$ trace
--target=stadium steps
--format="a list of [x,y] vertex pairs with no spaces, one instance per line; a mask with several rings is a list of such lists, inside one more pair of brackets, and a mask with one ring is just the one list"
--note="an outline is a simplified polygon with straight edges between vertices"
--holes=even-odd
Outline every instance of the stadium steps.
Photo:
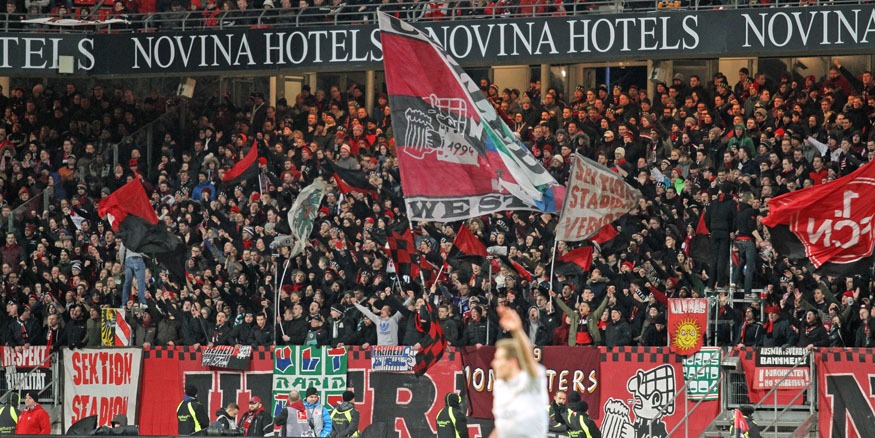
[[[756,423],[760,426],[763,436],[778,438],[818,438],[816,413],[812,414],[807,410],[789,410],[783,413],[773,427],[766,429],[764,428],[773,422],[776,412],[772,409],[758,409],[753,416]],[[703,437],[728,437],[729,429],[733,423],[734,410],[726,410],[703,432]]]

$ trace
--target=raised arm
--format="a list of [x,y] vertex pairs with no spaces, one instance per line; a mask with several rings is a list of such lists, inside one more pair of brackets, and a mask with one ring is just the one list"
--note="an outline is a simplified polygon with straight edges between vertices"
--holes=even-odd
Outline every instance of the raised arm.
[[521,319],[518,313],[512,309],[506,306],[499,306],[497,310],[500,318],[499,323],[502,328],[512,334],[512,338],[520,350],[523,354],[522,362],[520,364],[521,368],[533,378],[537,377],[537,366],[533,353],[533,345],[525,333]]

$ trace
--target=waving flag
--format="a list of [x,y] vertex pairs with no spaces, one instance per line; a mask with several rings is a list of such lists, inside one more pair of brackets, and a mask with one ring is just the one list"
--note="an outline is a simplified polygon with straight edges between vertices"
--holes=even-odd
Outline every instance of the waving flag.
[[875,214],[875,166],[870,162],[852,173],[827,184],[821,184],[775,197],[768,202],[769,214],[761,222],[770,228],[771,240],[777,251],[791,258],[808,258],[813,266],[823,274],[842,274],[871,268],[875,241],[875,228],[872,220]]
[[303,252],[313,228],[315,219],[318,214],[318,210],[323,198],[327,191],[327,185],[321,178],[317,178],[314,182],[305,188],[300,192],[288,213],[288,220],[292,233],[295,238],[295,243],[292,248],[291,255],[293,257]]
[[143,253],[152,256],[178,279],[183,280],[185,276],[184,266],[185,248],[181,240],[158,221],[157,216],[139,179],[134,179],[102,200],[98,205],[98,216],[107,218],[126,248],[136,252]]
[[421,347],[416,353],[415,358],[414,372],[417,377],[421,376],[427,372],[429,368],[440,360],[447,348],[447,340],[436,316],[431,303],[426,300],[427,320],[422,317],[421,312],[417,313],[415,317],[415,326],[417,331],[425,336],[422,342],[420,343]]
[[557,241],[576,241],[587,239],[625,214],[635,207],[641,195],[639,191],[629,185],[615,172],[593,161],[575,153],[567,186],[567,192],[561,214],[555,230]]
[[449,222],[505,210],[533,210],[555,212],[565,191],[530,153],[501,119],[476,84],[447,53],[412,26],[383,13],[378,13],[387,84],[398,153],[398,159],[408,216],[413,220]]
[[230,169],[222,176],[222,183],[227,186],[233,185],[242,181],[248,180],[256,175],[258,170],[258,150],[257,143],[253,141],[253,143],[246,155],[245,155]]

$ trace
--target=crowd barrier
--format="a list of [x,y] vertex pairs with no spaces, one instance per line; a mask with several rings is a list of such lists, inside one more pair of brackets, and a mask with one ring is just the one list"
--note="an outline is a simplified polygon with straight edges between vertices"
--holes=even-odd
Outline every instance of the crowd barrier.
[[[336,394],[350,387],[356,394],[356,406],[361,413],[361,430],[374,425],[398,437],[432,436],[436,432],[435,417],[443,405],[444,393],[459,391],[469,409],[469,431],[472,437],[488,436],[492,429],[491,411],[493,375],[488,367],[494,348],[452,348],[423,376],[418,378],[408,371],[393,371],[381,355],[379,360],[359,347],[323,350],[317,347],[285,347],[277,352],[267,347],[226,351],[208,353],[188,347],[114,348],[63,350],[59,362],[63,383],[63,399],[56,402],[63,417],[63,431],[81,418],[97,414],[99,426],[121,412],[140,427],[142,435],[176,435],[175,411],[186,385],[194,385],[210,414],[232,401],[244,407],[252,396],[280,402],[269,407],[280,410],[287,388],[314,386],[334,392],[325,397],[330,402],[336,400]],[[607,437],[660,433],[675,436],[709,436],[706,430],[738,394],[728,394],[721,382],[734,363],[745,376],[749,403],[792,405],[811,403],[816,396],[818,426],[822,436],[875,437],[875,379],[870,377],[875,352],[864,349],[822,349],[811,353],[803,349],[706,349],[686,359],[665,348],[626,347],[622,348],[546,347],[536,349],[536,357],[547,368],[550,395],[559,389],[581,391],[590,406],[590,413]],[[0,348],[5,387],[10,390],[39,390],[36,378],[21,378],[23,372],[50,373],[53,366],[43,367],[48,354],[42,346],[25,349]],[[278,386],[274,374],[286,369],[289,381]],[[793,397],[806,388],[812,388],[811,397]],[[40,402],[51,406],[52,397],[44,395]],[[340,378],[330,372],[346,370]]]

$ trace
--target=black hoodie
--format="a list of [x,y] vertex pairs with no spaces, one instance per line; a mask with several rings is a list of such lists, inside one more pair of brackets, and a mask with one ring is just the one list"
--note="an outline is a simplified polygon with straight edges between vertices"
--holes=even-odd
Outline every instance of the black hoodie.
[[455,393],[448,393],[445,398],[445,407],[441,409],[436,418],[438,432],[436,437],[440,438],[468,438],[467,422],[465,412],[461,410],[461,397]]

